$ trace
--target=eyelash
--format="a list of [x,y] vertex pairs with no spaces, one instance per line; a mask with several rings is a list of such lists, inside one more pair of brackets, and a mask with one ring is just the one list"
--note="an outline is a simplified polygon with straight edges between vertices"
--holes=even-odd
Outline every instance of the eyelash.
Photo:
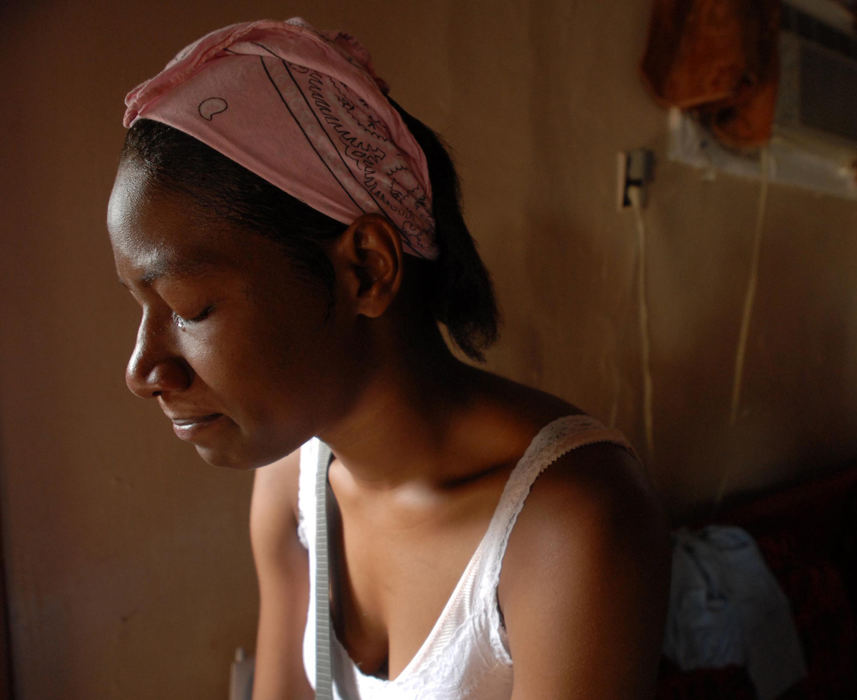
[[184,329],[187,324],[192,324],[200,322],[206,319],[210,314],[213,308],[212,306],[207,306],[196,316],[187,320],[174,312],[171,313],[173,321],[179,329]]

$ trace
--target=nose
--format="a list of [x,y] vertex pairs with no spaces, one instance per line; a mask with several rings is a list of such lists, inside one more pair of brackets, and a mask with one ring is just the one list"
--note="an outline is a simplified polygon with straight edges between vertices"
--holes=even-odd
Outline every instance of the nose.
[[135,345],[127,366],[125,375],[126,385],[132,393],[143,398],[153,398],[167,392],[181,391],[191,384],[193,377],[193,372],[184,358],[176,351],[172,340],[173,332],[171,326],[160,327],[144,314],[138,332]]

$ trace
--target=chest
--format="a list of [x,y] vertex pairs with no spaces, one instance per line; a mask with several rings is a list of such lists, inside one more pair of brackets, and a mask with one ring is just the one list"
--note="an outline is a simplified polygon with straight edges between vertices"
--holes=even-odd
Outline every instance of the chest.
[[364,673],[390,679],[397,677],[418,652],[436,624],[485,534],[509,472],[502,470],[479,483],[447,495],[436,502],[405,504],[357,497],[345,489],[331,522],[331,581],[333,621],[337,636],[353,660]]

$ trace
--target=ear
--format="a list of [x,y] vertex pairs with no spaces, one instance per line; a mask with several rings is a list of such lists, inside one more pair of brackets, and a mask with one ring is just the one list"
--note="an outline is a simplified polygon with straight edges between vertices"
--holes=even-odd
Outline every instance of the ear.
[[365,214],[355,220],[336,242],[335,249],[338,265],[337,273],[342,276],[345,288],[357,314],[376,319],[384,314],[397,296],[402,281],[403,267],[401,238],[397,229],[381,214]]

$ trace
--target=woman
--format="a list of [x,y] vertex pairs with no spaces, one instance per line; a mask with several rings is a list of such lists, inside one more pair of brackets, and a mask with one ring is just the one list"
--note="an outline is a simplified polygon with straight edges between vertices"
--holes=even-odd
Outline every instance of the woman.
[[258,469],[251,508],[251,537],[262,599],[256,653],[255,700],[312,697],[315,617],[307,612],[316,581],[307,559],[316,535],[312,449],[319,438],[330,446],[331,601],[337,698],[629,698],[649,695],[659,654],[668,569],[663,518],[625,439],[556,397],[510,382],[456,359],[438,328],[442,323],[452,344],[475,361],[497,335],[497,318],[490,282],[461,218],[454,168],[433,133],[390,101],[363,48],[347,35],[320,33],[301,20],[239,24],[211,33],[181,52],[161,73],[128,94],[125,126],[130,126],[107,216],[119,277],[142,307],[142,320],[125,379],[135,395],[156,399],[179,435],[212,464]]

